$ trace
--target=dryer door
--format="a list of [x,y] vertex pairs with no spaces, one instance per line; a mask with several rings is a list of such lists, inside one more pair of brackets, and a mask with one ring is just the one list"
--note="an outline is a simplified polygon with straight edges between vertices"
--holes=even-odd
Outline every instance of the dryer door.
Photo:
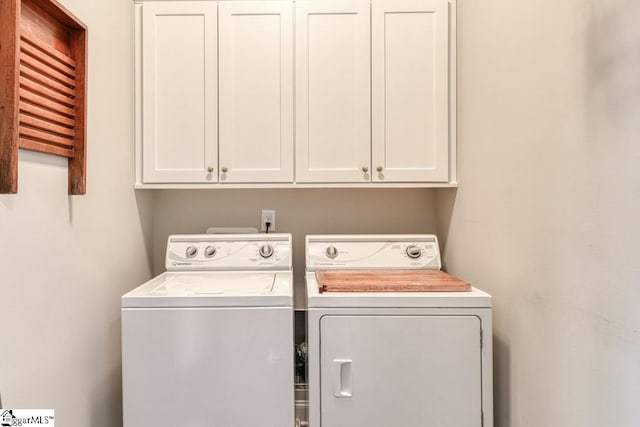
[[481,373],[481,322],[477,316],[378,316],[324,316],[321,321],[321,426],[328,427],[448,426],[455,427],[480,427],[482,422]]

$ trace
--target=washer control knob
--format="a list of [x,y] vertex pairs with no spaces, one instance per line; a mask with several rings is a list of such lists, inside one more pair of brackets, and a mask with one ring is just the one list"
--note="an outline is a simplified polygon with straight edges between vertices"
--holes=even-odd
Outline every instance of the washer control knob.
[[215,247],[213,246],[207,246],[205,249],[205,254],[206,258],[211,258],[215,256],[217,251]]
[[406,248],[406,254],[411,258],[415,259],[419,258],[422,254],[421,248],[417,246],[413,245],[411,245]]
[[265,244],[260,247],[259,252],[260,256],[265,259],[270,257],[274,254],[274,250],[272,246],[268,244]]
[[198,251],[198,249],[196,246],[190,245],[186,248],[185,254],[187,258],[193,258],[197,255]]
[[332,246],[327,247],[326,252],[326,256],[331,259],[333,259],[337,257],[338,252],[336,247],[332,245]]

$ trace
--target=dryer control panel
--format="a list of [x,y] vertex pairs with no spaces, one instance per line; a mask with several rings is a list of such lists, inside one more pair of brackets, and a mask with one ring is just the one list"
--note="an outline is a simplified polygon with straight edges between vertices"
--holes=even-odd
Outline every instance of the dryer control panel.
[[171,235],[168,240],[165,265],[168,271],[192,271],[223,270],[227,271],[240,270],[291,270],[292,266],[291,257],[291,234],[272,234],[222,235]]
[[306,237],[306,267],[310,272],[319,269],[441,269],[441,263],[440,252],[436,235],[315,235]]

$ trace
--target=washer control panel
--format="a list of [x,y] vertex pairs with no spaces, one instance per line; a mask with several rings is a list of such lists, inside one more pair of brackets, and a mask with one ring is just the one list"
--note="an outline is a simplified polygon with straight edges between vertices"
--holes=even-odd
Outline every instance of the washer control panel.
[[166,268],[170,271],[221,270],[290,270],[292,265],[291,256],[291,234],[272,234],[218,235],[174,235],[169,237],[167,245],[166,260]]
[[437,237],[433,235],[318,235],[314,236],[307,236],[306,247],[306,268],[310,271],[320,269],[441,269],[441,261]]

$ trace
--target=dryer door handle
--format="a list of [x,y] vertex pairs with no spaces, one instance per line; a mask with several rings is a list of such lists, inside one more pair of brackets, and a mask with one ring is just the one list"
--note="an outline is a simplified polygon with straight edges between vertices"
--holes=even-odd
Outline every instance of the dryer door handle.
[[334,396],[339,398],[352,397],[353,393],[352,386],[352,360],[348,359],[334,359],[332,364],[334,393]]

